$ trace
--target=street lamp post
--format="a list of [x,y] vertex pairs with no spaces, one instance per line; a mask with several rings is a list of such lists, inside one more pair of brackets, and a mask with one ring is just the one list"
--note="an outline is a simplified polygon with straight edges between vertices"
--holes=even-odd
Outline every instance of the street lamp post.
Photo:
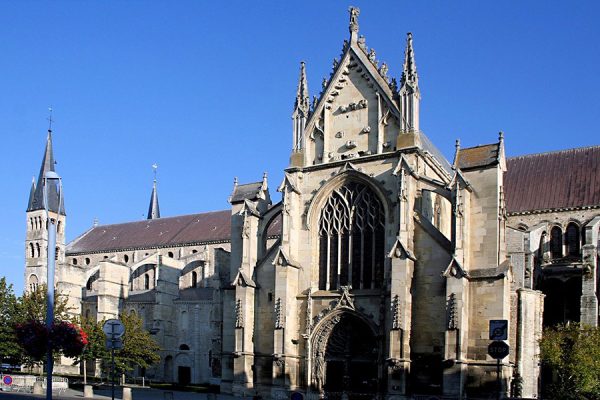
[[[62,187],[61,178],[53,171],[47,171],[44,176],[43,183],[44,207],[46,215],[47,231],[48,235],[47,250],[47,306],[46,321],[48,333],[52,327],[54,318],[54,278],[56,254],[56,247],[57,225],[60,214]],[[50,336],[48,336],[47,355],[46,399],[52,399],[52,384],[53,362],[53,351]],[[55,219],[50,218],[48,198],[49,185],[55,185],[55,191],[58,195],[58,202]]]

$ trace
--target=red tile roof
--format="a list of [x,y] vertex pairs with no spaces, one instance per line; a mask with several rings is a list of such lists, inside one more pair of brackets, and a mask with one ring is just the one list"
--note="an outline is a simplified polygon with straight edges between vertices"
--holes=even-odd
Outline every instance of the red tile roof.
[[563,208],[571,208],[587,206],[600,206],[600,145],[559,151],[521,156],[507,159],[507,171],[504,178],[506,205],[507,212],[512,213]]
[[[94,227],[69,244],[67,248],[67,254],[72,255],[77,254],[115,251],[129,249],[168,247],[226,241],[230,241],[231,231],[231,210],[219,211],[140,221]],[[268,231],[269,237],[279,235],[281,228],[280,216],[270,226]]]

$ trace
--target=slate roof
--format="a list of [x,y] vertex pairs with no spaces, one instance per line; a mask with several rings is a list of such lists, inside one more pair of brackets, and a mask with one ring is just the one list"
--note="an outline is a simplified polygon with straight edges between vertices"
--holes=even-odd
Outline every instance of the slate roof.
[[[91,229],[67,245],[66,253],[69,255],[104,252],[132,249],[166,247],[225,241],[229,241],[231,234],[231,210],[218,211],[203,213],[109,225],[98,226]],[[268,236],[280,235],[281,225],[280,217],[269,226]]]
[[[47,172],[55,172],[55,162],[53,154],[52,137],[52,131],[49,129],[47,136],[47,141],[38,177],[37,184],[32,184],[32,188],[29,199],[27,211],[44,210],[44,203],[43,180]],[[64,205],[64,195],[59,197],[56,184],[49,182],[48,189],[48,210],[56,212],[59,210],[61,215],[66,215]],[[59,205],[59,198],[60,200],[60,208]]]
[[600,206],[600,145],[552,152],[527,155],[507,159],[507,169],[504,178],[506,205],[507,213],[514,213],[565,208],[576,208],[588,206]]
[[458,153],[458,167],[462,170],[466,170],[478,168],[482,168],[493,165],[496,165],[499,161],[500,144],[498,143],[483,145],[467,148],[461,148]]
[[245,184],[240,184],[235,186],[234,190],[230,198],[230,203],[235,203],[244,201],[245,199],[252,200],[256,200],[258,197],[262,189],[263,181]]

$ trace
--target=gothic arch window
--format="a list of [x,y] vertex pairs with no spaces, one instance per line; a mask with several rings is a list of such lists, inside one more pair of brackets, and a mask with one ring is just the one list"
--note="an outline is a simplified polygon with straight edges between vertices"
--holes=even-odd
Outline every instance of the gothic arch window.
[[335,290],[341,286],[350,285],[356,289],[378,288],[382,285],[384,257],[384,224],[385,220],[383,207],[376,195],[365,185],[355,182],[350,182],[332,192],[322,209],[319,221],[319,290]]
[[573,257],[578,257],[580,252],[580,238],[579,227],[574,223],[572,222],[568,224],[566,231],[565,240],[567,248],[567,252],[568,256]]
[[150,279],[149,274],[145,274],[144,277],[144,289],[147,290],[150,288]]
[[61,221],[59,220],[57,224],[57,233],[60,233],[61,231]]
[[30,291],[35,291],[38,287],[39,283],[38,278],[35,274],[32,274],[29,278],[29,283],[28,281]]
[[36,256],[39,257],[41,256],[41,249],[39,243],[36,243]]
[[85,258],[85,265],[89,265],[90,263],[90,258]]
[[553,259],[560,258],[563,256],[562,243],[562,229],[558,226],[554,226],[551,230],[550,245],[550,249],[551,255]]
[[197,272],[195,271],[194,270],[191,274],[191,286],[192,288],[196,288],[197,286]]
[[124,262],[127,263],[129,261],[129,257],[126,253],[124,256]]
[[188,329],[189,325],[188,315],[186,311],[185,310],[181,312],[181,329],[185,331],[186,330]]
[[34,245],[33,243],[29,243],[30,252],[30,256],[31,258],[35,257],[35,252]]

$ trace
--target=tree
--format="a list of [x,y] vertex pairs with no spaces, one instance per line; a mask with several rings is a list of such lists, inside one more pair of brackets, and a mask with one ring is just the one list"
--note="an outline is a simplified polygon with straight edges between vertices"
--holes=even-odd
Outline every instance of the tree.
[[104,321],[98,322],[90,318],[82,318],[81,327],[87,335],[88,339],[88,344],[81,356],[76,358],[76,363],[83,363],[84,384],[87,384],[87,363],[88,361],[105,359],[110,357],[109,353],[106,349],[105,344],[105,335],[102,329]]
[[1,277],[0,280],[0,364],[6,363],[13,364],[18,364],[21,362],[22,354],[21,350],[17,344],[14,331],[15,317],[17,313],[17,298],[14,293],[12,284],[7,284],[5,277]]
[[[25,293],[22,297],[18,299],[18,303],[16,315],[16,323],[34,320],[46,323],[47,297],[47,290],[45,285],[39,285],[35,290]],[[54,321],[63,321],[76,322],[77,317],[73,314],[68,306],[68,297],[61,294],[56,294],[54,300]]]
[[[123,348],[115,352],[115,369],[120,373],[133,370],[134,366],[142,368],[147,368],[161,360],[158,354],[160,347],[146,330],[144,330],[141,318],[134,313],[124,313],[119,317],[125,328],[125,333],[123,337]],[[104,360],[104,366],[110,365],[110,354]]]
[[[25,293],[23,296],[16,299],[16,305],[13,316],[11,328],[14,328],[18,324],[24,324],[34,320],[44,324],[46,323],[47,297],[47,290],[45,285],[40,285],[32,291]],[[63,321],[76,322],[77,317],[69,311],[72,311],[68,306],[68,297],[57,293],[54,299],[54,322]],[[21,362],[26,365],[31,366],[40,361],[33,358],[26,353],[22,347],[18,347],[20,355]]]
[[555,378],[552,384],[550,384],[548,393],[549,397],[554,399],[577,400],[600,399],[600,328],[571,323],[566,325],[561,325],[551,328],[545,329],[540,344],[542,362],[553,370]]

